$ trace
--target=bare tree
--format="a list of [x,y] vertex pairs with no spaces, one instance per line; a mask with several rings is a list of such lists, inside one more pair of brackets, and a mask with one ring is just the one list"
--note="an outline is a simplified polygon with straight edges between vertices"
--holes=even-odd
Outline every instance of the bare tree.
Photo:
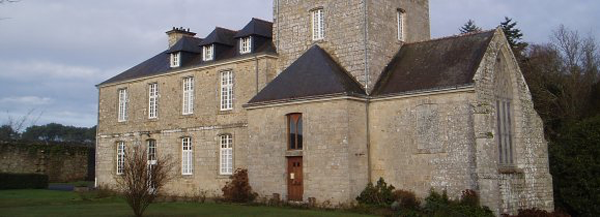
[[124,168],[123,174],[117,178],[117,186],[136,216],[142,216],[147,208],[155,199],[166,183],[170,181],[173,177],[169,170],[174,166],[170,157],[164,155],[160,156],[156,155],[156,152],[149,153],[146,145],[136,145],[125,154]]

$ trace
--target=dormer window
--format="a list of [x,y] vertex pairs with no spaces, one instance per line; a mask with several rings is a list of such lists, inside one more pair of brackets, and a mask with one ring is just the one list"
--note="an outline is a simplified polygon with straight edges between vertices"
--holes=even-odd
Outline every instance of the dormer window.
[[252,40],[251,36],[247,36],[249,37],[244,37],[240,39],[240,54],[245,54],[250,53],[252,48],[251,47],[251,42]]
[[178,67],[180,67],[181,53],[179,52],[175,53],[172,53],[171,56],[170,66],[173,68]]
[[203,60],[206,61],[210,61],[214,60],[214,45],[210,44],[212,45],[207,45],[203,47]]

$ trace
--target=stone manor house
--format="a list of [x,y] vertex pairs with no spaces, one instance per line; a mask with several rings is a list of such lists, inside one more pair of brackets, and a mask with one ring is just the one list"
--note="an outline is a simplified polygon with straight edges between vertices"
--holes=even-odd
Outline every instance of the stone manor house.
[[172,170],[176,178],[165,187],[169,194],[190,195],[205,189],[217,194],[237,168],[248,169],[251,187],[262,196],[280,194],[283,200],[305,202],[314,197],[318,203],[328,201],[333,204],[353,202],[369,181],[375,182],[381,177],[397,188],[414,191],[420,197],[426,197],[430,190],[445,191],[452,197],[458,197],[465,188],[480,192],[482,203],[498,213],[513,213],[522,208],[553,209],[552,177],[549,173],[547,145],[544,139],[542,121],[534,109],[530,92],[504,35],[500,29],[430,40],[429,1],[423,0],[274,0],[273,23],[253,18],[241,31],[218,28],[202,39],[188,29],[176,28],[168,31],[168,48],[142,63],[98,85],[99,93],[99,111],[96,167],[98,185],[111,186],[124,169],[123,158],[134,145],[146,145],[150,159],[158,155],[170,156],[179,165]]

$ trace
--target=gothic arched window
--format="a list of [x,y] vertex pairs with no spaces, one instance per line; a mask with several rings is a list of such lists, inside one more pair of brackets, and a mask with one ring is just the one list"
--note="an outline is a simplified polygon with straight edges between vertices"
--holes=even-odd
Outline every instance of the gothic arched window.
[[297,114],[288,114],[287,116],[288,128],[288,149],[291,150],[302,150],[303,148],[303,135],[302,114],[295,113]]
[[510,74],[511,73],[502,51],[496,61],[495,72],[495,99],[497,130],[498,154],[500,165],[510,165],[514,164],[514,160],[513,115],[512,103],[513,97],[512,82]]

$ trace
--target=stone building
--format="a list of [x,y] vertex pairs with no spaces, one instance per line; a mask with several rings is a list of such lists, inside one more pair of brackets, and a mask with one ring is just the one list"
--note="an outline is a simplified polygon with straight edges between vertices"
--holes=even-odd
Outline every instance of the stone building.
[[179,27],[167,32],[169,45],[167,50],[99,85],[99,117],[97,141],[97,180],[99,185],[112,185],[123,169],[123,157],[132,146],[142,144],[148,147],[149,156],[162,155],[169,156],[178,163],[174,180],[166,186],[169,193],[183,195],[208,190],[217,193],[237,168],[248,169],[252,188],[263,197],[279,193],[285,200],[306,202],[310,198],[335,204],[352,202],[368,183],[381,177],[398,188],[412,191],[425,198],[431,189],[448,192],[451,197],[458,197],[464,189],[476,190],[482,195],[481,202],[497,213],[515,213],[518,209],[535,207],[547,210],[553,210],[552,179],[549,173],[547,148],[541,120],[533,107],[531,95],[503,32],[496,30],[430,40],[428,0],[274,0],[274,22],[253,19],[241,30],[216,29],[204,38],[195,37],[195,33]]

